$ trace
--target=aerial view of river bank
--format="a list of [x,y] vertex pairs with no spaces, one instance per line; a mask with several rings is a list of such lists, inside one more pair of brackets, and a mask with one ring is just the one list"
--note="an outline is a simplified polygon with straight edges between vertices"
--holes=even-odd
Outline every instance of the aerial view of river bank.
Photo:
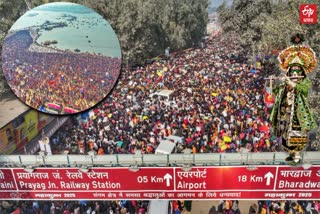
[[10,87],[21,100],[33,108],[46,112],[56,114],[69,114],[85,110],[95,105],[108,94],[115,84],[120,73],[121,61],[121,51],[119,42],[116,35],[110,25],[99,15],[92,10],[80,5],[69,3],[53,3],[43,5],[27,12],[13,25],[4,41],[2,56],[4,73]]

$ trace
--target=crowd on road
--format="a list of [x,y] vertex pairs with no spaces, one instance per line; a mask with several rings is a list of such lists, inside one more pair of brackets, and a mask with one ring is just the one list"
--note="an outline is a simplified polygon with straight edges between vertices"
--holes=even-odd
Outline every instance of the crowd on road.
[[1,201],[0,206],[0,213],[3,214],[72,214],[118,214],[146,214],[148,207],[149,202],[140,200],[136,201],[120,200],[115,201]]
[[[149,201],[140,201],[118,200],[116,201],[1,201],[0,206],[0,213],[3,214],[69,214],[122,214],[146,214],[148,209]],[[256,214],[320,214],[320,200],[315,200],[311,201],[305,200],[296,201],[286,200],[255,201],[252,201],[252,204],[246,212],[241,205],[241,201],[233,200],[222,200],[217,207],[213,205],[209,210],[208,214],[239,214],[243,213]],[[185,201],[172,201],[172,213],[184,213],[186,210],[183,203]]]
[[[52,108],[59,113],[63,113],[63,107],[68,107],[79,111],[88,109],[96,104],[104,98],[110,91],[117,80],[120,72],[120,65],[121,61],[119,58],[107,57],[99,54],[89,53],[77,53],[70,51],[64,51],[58,50],[49,52],[45,52],[37,51],[37,47],[42,48],[38,45],[35,45],[33,39],[30,34],[29,30],[21,30],[6,38],[3,49],[3,69],[7,80],[16,95],[23,101],[35,109]],[[33,44],[32,52],[28,49]],[[47,103],[55,103],[48,107]]]
[[[280,147],[277,140],[272,134],[269,119],[269,111],[264,102],[265,82],[264,77],[275,73],[274,67],[265,65],[258,69],[253,65],[248,64],[242,49],[236,44],[234,36],[224,37],[217,35],[206,43],[205,48],[191,48],[154,61],[142,67],[138,67],[132,70],[124,68],[117,85],[109,96],[100,104],[90,111],[87,117],[82,120],[74,120],[60,130],[52,139],[55,145],[69,149],[74,145],[78,146],[77,150],[71,148],[72,153],[83,153],[90,150],[94,150],[99,154],[122,153],[131,153],[136,149],[140,149],[144,153],[153,153],[161,140],[170,135],[174,135],[184,137],[180,149],[189,148],[195,153],[226,152],[238,152],[243,148],[253,152],[278,151]],[[164,89],[173,91],[169,98],[158,96],[151,96],[154,92]]]
[[250,214],[256,214],[254,213],[263,214],[316,214],[320,213],[320,201],[314,200],[316,201],[306,201],[302,200],[298,201],[283,200],[281,201],[258,201],[258,203],[254,203],[250,206],[249,213]]
[[[320,213],[320,201],[315,200],[313,201],[302,200],[298,201],[284,200],[277,200],[263,201],[251,201],[253,202],[248,211],[249,214],[316,214]],[[209,211],[209,214],[241,214],[241,209],[244,213],[244,209],[241,206],[241,201],[233,200],[222,200],[216,208],[216,206],[212,206]]]

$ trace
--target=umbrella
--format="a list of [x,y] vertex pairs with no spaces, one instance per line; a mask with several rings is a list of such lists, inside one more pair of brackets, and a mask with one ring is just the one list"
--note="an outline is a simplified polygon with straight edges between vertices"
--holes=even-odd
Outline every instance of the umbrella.
[[210,94],[214,97],[215,97],[219,94],[217,92],[213,92]]
[[228,136],[223,136],[223,141],[225,142],[229,142],[227,143],[231,142],[231,138]]
[[219,142],[219,146],[221,151],[225,151],[227,149],[227,145],[225,143],[221,142],[220,144]]
[[233,100],[234,99],[230,96],[225,96],[224,99],[229,102],[232,102]]
[[143,116],[142,120],[143,118],[143,121],[148,119],[148,116]]

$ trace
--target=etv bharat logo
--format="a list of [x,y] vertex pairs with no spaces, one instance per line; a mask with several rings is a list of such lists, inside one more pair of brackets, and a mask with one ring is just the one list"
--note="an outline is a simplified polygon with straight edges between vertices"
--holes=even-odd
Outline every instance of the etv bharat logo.
[[303,24],[316,24],[317,22],[317,5],[315,4],[301,4],[300,7],[300,23]]

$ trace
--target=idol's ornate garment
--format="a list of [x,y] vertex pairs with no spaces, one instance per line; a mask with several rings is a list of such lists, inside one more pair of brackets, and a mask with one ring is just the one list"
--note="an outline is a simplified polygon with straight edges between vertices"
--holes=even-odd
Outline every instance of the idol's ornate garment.
[[317,127],[317,125],[310,109],[307,98],[309,89],[311,88],[311,82],[307,77],[299,82],[293,87],[286,83],[282,83],[277,87],[273,89],[273,93],[275,94],[276,98],[271,114],[270,120],[271,120],[275,135],[283,138],[283,146],[285,150],[297,150],[301,151],[307,142],[307,132]]

